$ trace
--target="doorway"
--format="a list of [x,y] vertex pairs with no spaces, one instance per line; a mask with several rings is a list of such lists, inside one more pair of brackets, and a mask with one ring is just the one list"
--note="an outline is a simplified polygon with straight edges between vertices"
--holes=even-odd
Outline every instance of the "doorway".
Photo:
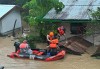
[[71,22],[70,27],[71,34],[84,34],[86,31],[85,27],[86,29],[86,24],[80,23],[72,23]]

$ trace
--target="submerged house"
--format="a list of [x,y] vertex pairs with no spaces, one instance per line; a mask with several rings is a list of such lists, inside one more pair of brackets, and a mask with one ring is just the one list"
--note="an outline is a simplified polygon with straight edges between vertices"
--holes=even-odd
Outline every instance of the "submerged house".
[[15,26],[15,29],[20,28],[22,26],[21,21],[20,8],[18,6],[14,5],[4,5],[0,4],[0,33],[1,35],[5,35],[13,30]]
[[66,24],[70,23],[70,31],[73,33],[75,33],[75,30],[77,34],[77,29],[80,29],[77,27],[85,25],[90,21],[91,17],[90,13],[91,15],[91,11],[93,11],[97,10],[97,7],[100,7],[100,0],[59,0],[59,2],[62,2],[65,6],[62,10],[61,12],[57,13],[56,12],[55,8],[53,8],[44,16],[44,20],[50,22],[48,21],[52,22],[50,21],[54,22],[63,23],[68,23]]

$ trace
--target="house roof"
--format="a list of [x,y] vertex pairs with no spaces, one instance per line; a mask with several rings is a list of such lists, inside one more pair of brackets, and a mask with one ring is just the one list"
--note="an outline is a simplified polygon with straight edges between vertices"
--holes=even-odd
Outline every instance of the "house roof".
[[96,7],[100,7],[100,0],[59,0],[61,3],[62,1],[65,6],[62,10],[61,12],[57,13],[56,12],[56,11],[53,7],[44,17],[44,19],[55,19],[68,20],[72,20],[70,19],[74,20],[72,19],[79,20],[83,20],[90,19],[91,18],[90,14],[90,10],[96,11],[95,10],[98,8]]
[[0,20],[3,18],[14,9],[18,7],[19,6],[13,5],[6,5],[0,4]]

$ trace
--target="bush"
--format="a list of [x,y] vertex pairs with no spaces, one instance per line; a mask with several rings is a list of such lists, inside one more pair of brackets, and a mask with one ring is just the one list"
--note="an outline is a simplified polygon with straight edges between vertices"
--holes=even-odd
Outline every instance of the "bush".
[[37,42],[43,42],[40,36],[35,36],[31,34],[32,35],[27,36],[26,38],[29,42],[32,41],[36,43]]
[[39,36],[35,36],[31,34],[32,35],[27,36],[27,38],[25,39],[27,39],[29,44],[31,47],[32,48],[36,48],[36,47],[35,43],[39,43],[47,41],[46,40],[46,36],[44,35]]
[[36,48],[35,42],[34,41],[33,36],[30,35],[26,37],[26,41],[27,40],[29,45],[31,48],[32,49]]
[[47,32],[46,31],[44,35],[43,32],[43,30],[41,28],[40,32],[41,42],[46,42],[46,36]]
[[25,40],[26,40],[26,39],[22,37],[20,38],[19,39],[20,44],[21,43]]

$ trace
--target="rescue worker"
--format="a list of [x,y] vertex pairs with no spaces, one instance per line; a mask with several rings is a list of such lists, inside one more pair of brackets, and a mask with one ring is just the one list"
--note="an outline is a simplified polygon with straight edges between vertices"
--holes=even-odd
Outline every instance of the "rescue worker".
[[64,36],[66,40],[65,29],[62,25],[60,28],[59,26],[57,30],[58,34],[58,38],[59,40],[61,36]]
[[30,54],[28,55],[32,54],[32,51],[30,47],[27,42],[27,40],[24,40],[23,43],[21,43],[19,47],[20,49],[20,53],[23,54]]
[[51,33],[47,34],[46,39],[47,37],[47,44],[49,45],[51,40],[55,39],[54,38],[54,33],[53,32],[49,32]]
[[51,56],[52,56],[56,55],[59,49],[58,44],[58,39],[57,38],[52,40],[51,40],[50,44],[48,48],[47,52],[49,52]]

